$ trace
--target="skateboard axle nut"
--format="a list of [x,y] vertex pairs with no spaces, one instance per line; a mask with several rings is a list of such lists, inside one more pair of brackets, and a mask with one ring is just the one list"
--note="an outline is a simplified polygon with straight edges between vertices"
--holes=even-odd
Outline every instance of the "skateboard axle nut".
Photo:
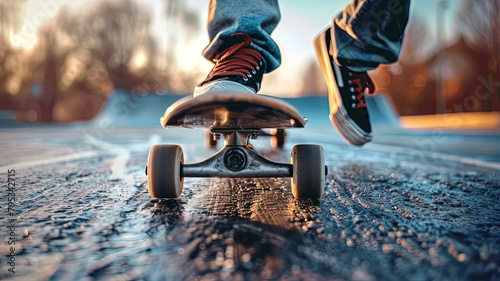
[[246,157],[244,153],[239,149],[231,149],[225,154],[224,161],[225,167],[232,171],[238,171],[242,170],[245,166],[246,162]]

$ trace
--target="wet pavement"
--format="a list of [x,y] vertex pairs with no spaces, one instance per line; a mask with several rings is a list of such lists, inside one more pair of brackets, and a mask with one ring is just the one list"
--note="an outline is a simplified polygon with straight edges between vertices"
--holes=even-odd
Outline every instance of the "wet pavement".
[[[205,150],[199,130],[164,130],[160,128],[99,130],[86,127],[54,127],[2,129],[0,133],[2,191],[0,228],[2,262],[0,268],[0,280],[500,280],[500,154],[494,136],[485,141],[453,136],[445,142],[433,141],[428,136],[392,135],[380,136],[381,141],[361,148],[351,147],[337,137],[329,137],[333,129],[290,130],[284,151],[269,151],[268,139],[263,138],[253,142],[256,150],[271,159],[288,163],[293,144],[310,143],[323,145],[328,172],[325,196],[317,202],[293,199],[289,179],[221,179],[189,178],[185,180],[183,194],[179,200],[152,200],[148,192],[144,167],[150,145],[161,143],[182,144],[187,163],[202,160],[215,151]],[[16,181],[14,215],[9,217],[7,194],[8,169],[14,169]],[[15,273],[9,272],[10,239],[9,219],[15,219]],[[471,158],[476,149],[483,153]]]

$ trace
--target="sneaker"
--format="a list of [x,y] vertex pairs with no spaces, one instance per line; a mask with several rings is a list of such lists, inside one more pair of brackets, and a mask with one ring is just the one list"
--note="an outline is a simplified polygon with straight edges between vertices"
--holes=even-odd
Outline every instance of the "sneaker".
[[199,84],[195,87],[194,94],[195,97],[203,94],[216,93],[257,93],[260,89],[262,78],[266,67],[261,53],[251,47],[252,41],[248,34],[239,33],[232,35],[230,39],[225,42],[229,46],[216,56],[215,60],[215,64],[213,68],[206,78]]
[[328,86],[328,92],[330,108],[330,119],[332,123],[344,138],[350,143],[354,145],[360,146],[368,142],[372,139],[372,132],[365,99],[365,93],[373,94],[375,90],[373,82],[366,72],[359,73],[351,71],[345,66],[339,66],[334,60],[329,52],[331,43],[331,27],[314,39],[315,47],[317,55],[323,74]]

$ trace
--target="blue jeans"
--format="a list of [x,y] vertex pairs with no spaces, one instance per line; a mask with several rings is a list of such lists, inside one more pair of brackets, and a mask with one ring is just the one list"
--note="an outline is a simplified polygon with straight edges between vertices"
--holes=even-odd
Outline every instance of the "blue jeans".
[[[333,19],[331,54],[339,65],[343,65],[356,72],[368,71],[375,68],[382,63],[392,63],[398,59],[409,15],[410,0],[353,0],[346,8]],[[279,48],[270,35],[280,20],[280,12],[277,0],[210,0],[208,20],[208,31],[210,42],[203,52],[203,56],[212,61],[216,54],[225,48],[224,41],[233,33],[246,33],[253,39],[253,47],[261,52],[266,62],[266,72],[271,72],[281,64],[281,56]]]

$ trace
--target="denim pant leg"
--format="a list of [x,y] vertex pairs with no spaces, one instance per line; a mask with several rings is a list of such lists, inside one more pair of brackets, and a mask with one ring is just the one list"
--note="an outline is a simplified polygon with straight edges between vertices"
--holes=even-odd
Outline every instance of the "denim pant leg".
[[334,19],[332,31],[332,43],[330,52],[338,64],[346,66],[353,71],[361,72],[373,69],[382,63],[391,63],[398,60],[409,15],[410,0],[354,0]]
[[278,23],[281,17],[277,0],[210,0],[208,16],[208,32],[210,43],[203,51],[203,56],[211,62],[218,52],[227,47],[223,45],[224,41],[234,33],[247,33],[252,39],[254,48],[261,52],[266,63],[266,72],[270,72],[278,67],[281,62],[281,56],[279,48],[270,35]]

